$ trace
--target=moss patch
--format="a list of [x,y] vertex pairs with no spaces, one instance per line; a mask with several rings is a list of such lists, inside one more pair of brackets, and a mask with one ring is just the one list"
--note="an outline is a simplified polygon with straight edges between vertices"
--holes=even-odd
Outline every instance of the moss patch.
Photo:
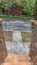
[[24,42],[29,42],[30,40],[31,32],[21,32],[22,40]]

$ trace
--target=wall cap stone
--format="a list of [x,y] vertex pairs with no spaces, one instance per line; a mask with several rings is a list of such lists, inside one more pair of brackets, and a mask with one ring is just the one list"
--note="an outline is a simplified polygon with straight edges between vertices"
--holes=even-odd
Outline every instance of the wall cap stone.
[[37,26],[37,20],[31,20],[32,25],[35,24],[33,25]]
[[0,24],[2,24],[3,19],[1,17],[0,20]]
[[2,17],[0,20],[1,21],[2,21]]

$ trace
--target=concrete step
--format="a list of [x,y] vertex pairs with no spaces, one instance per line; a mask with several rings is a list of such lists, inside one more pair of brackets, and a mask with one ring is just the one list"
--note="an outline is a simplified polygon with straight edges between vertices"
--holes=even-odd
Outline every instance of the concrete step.
[[29,56],[25,55],[20,55],[22,54],[18,55],[14,54],[13,55],[9,54],[6,58],[3,64],[1,65],[32,65],[34,63],[31,62],[31,58]]
[[18,61],[22,62],[26,61],[24,62],[31,62],[31,58],[29,56],[23,55],[8,55],[6,59],[5,58],[5,62],[18,62]]
[[19,63],[11,63],[13,62],[9,63],[11,62],[6,62],[1,65],[32,65],[32,63],[28,62],[27,62],[21,63],[23,62]]

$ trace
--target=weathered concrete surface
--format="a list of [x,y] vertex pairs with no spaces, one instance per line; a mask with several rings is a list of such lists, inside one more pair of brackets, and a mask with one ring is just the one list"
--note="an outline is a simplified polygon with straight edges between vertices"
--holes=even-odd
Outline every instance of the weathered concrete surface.
[[30,42],[26,43],[28,42],[22,42],[21,32],[19,31],[13,31],[13,41],[5,41],[8,53],[13,54],[27,54],[28,55],[29,54],[30,46]]
[[[30,48],[28,47],[30,47],[30,43],[23,43],[21,37],[21,33],[18,31],[14,31],[13,34],[13,42],[11,41],[4,41],[6,42],[8,51],[10,50],[11,54],[10,53],[8,54],[4,61],[5,62],[0,65],[33,65],[33,62],[32,64],[31,59],[29,55],[28,56],[28,52]],[[11,53],[13,53],[17,53],[19,54],[13,54]],[[11,47],[11,51],[10,49]],[[20,53],[22,54],[20,54],[18,53]],[[23,54],[21,53],[25,53]],[[18,51],[19,49],[19,52]]]
[[24,55],[20,54],[16,55],[17,54],[8,54],[8,55],[5,60],[5,62],[1,65],[33,65],[32,61],[31,63],[31,58],[27,55],[22,54]]
[[7,51],[4,39],[2,26],[2,19],[0,19],[0,65],[1,65],[1,61],[2,63],[7,55]]
[[30,46],[30,42],[26,43],[25,41],[25,43],[21,42],[23,43],[17,42],[5,41],[7,49],[7,52],[10,54],[25,54],[29,55]]
[[22,42],[21,32],[19,31],[13,31],[13,41],[16,42]]

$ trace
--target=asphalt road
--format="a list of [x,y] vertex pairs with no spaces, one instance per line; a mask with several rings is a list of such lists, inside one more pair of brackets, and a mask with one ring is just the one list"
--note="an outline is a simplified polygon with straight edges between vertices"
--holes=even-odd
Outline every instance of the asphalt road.
[[30,21],[26,21],[16,20],[12,20],[6,19],[8,20],[3,20],[2,27],[3,25],[3,30],[8,31],[8,30],[11,31],[15,30],[24,31],[31,31],[32,29],[31,22]]

